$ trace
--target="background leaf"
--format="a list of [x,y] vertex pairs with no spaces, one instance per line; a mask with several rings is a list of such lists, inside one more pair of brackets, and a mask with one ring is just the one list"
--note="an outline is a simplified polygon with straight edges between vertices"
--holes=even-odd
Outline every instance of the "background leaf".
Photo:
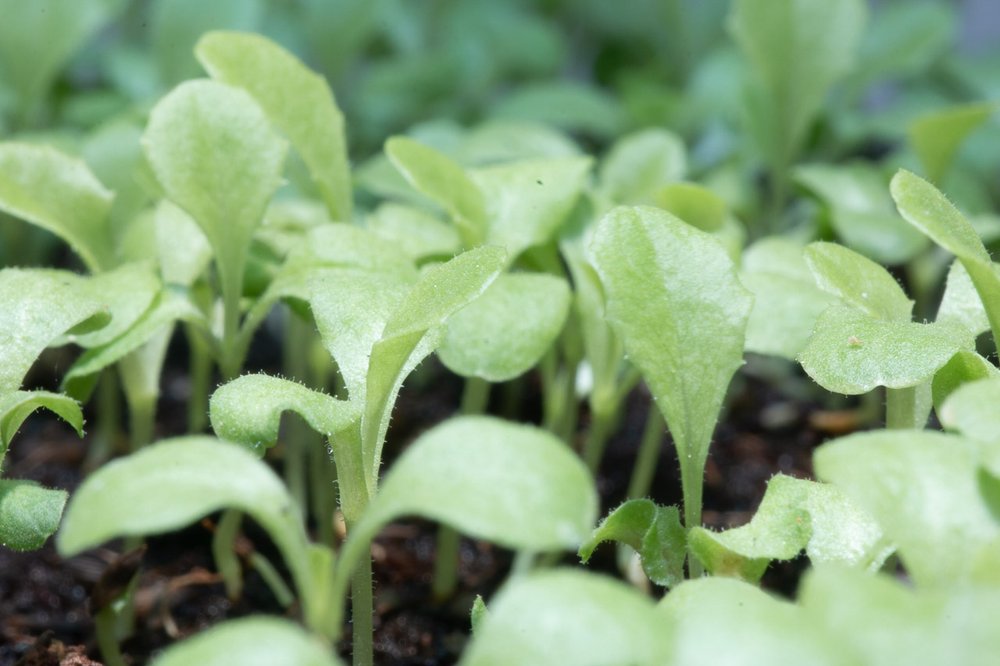
[[0,546],[22,551],[39,549],[58,528],[61,515],[68,496],[65,491],[47,489],[32,481],[6,480],[0,480]]
[[602,189],[612,202],[623,204],[655,204],[655,195],[666,184],[682,180],[687,173],[687,160],[685,147],[681,139],[672,132],[656,128],[638,131],[619,138],[612,146],[600,165],[598,176]]
[[988,120],[997,110],[997,104],[977,102],[952,107],[920,116],[910,124],[908,130],[910,141],[931,182],[941,183],[948,171],[961,144],[969,134]]

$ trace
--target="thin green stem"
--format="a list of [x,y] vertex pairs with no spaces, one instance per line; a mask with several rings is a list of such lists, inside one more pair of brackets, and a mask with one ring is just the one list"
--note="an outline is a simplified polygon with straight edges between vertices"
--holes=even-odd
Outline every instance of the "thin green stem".
[[240,564],[235,551],[235,544],[242,520],[242,513],[236,510],[229,509],[224,511],[213,536],[212,545],[213,556],[218,570],[223,579],[228,598],[235,600],[239,597],[242,589],[242,573]]
[[97,642],[104,663],[108,666],[128,666],[121,652],[117,635],[117,616],[111,604],[98,612],[94,619]]
[[121,415],[118,374],[118,367],[110,367],[101,373],[96,389],[97,419],[97,425],[96,434],[89,448],[85,465],[86,469],[94,469],[98,467],[114,453],[119,432]]
[[255,552],[250,555],[249,561],[250,565],[257,571],[271,590],[279,604],[284,608],[290,607],[295,600],[295,596],[275,568],[268,559],[259,553]]
[[[685,528],[689,530],[696,526],[701,526],[702,520],[702,502],[704,463],[698,464],[694,458],[689,457],[681,460],[682,491],[684,506],[684,516]],[[688,556],[688,566],[690,578],[699,578],[703,573],[702,564],[695,558]]]
[[650,490],[660,452],[660,447],[665,426],[665,422],[661,413],[654,403],[650,402],[649,409],[641,440],[637,457],[628,488],[628,498],[633,499],[647,496]]
[[354,666],[372,666],[374,658],[373,651],[373,592],[372,563],[370,555],[361,558],[353,572],[351,578],[352,635],[353,641],[353,649],[352,662]]
[[592,416],[583,450],[583,460],[593,474],[596,474],[605,451],[608,439],[615,421],[615,412],[614,405],[593,405],[592,410]]
[[481,414],[485,411],[488,404],[491,388],[491,384],[484,379],[477,377],[467,377],[464,384],[463,394],[461,399],[460,412],[465,415]]
[[185,333],[188,341],[190,353],[189,362],[189,383],[190,389],[187,408],[187,424],[188,432],[192,434],[203,432],[208,424],[208,402],[213,364],[211,350],[201,334],[190,325],[185,325]]
[[910,429],[916,427],[916,407],[917,387],[907,387],[899,389],[886,388],[886,428],[891,429]]
[[332,549],[336,549],[336,538],[333,521],[336,508],[336,498],[337,468],[330,459],[325,447],[318,441],[315,446],[310,446],[307,452],[310,460],[309,467],[312,511],[316,521],[319,541],[327,545]]

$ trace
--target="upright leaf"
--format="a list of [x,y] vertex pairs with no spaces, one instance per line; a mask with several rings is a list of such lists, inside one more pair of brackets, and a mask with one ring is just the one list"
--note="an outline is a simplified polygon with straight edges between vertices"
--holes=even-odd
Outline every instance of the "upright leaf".
[[273,42],[259,35],[230,32],[212,32],[203,36],[195,49],[196,55],[212,77],[225,83],[243,88],[252,95],[275,125],[286,135],[306,163],[333,220],[350,220],[352,216],[352,193],[343,116],[325,79],[309,69],[293,55]]
[[997,110],[997,104],[980,102],[952,107],[920,116],[908,128],[910,141],[931,182],[941,183],[947,173],[962,142],[972,132],[988,120]]
[[844,303],[878,319],[909,322],[911,318],[913,303],[886,269],[860,254],[834,243],[815,242],[806,247],[804,256],[820,288],[838,298]]
[[600,220],[591,247],[593,262],[604,285],[607,301],[607,317],[623,340],[629,359],[641,370],[667,422],[678,450],[685,489],[685,516],[688,529],[700,522],[700,500],[703,470],[711,438],[730,379],[742,363],[744,335],[753,299],[738,281],[730,258],[714,238],[657,209],[618,207]]

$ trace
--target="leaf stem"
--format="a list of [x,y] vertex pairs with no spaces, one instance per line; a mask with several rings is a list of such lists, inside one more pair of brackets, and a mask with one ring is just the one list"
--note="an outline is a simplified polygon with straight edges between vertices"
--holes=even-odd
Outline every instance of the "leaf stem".
[[236,510],[228,509],[223,512],[212,539],[212,552],[218,570],[223,579],[228,597],[233,600],[239,598],[242,588],[242,572],[235,550],[235,544],[242,520],[242,513]]
[[636,461],[628,489],[628,498],[633,499],[648,495],[655,472],[665,425],[664,418],[654,403],[650,402],[649,407]]
[[107,666],[128,666],[121,652],[117,636],[117,616],[111,604],[98,612],[94,619],[96,636],[102,659]]
[[190,392],[188,397],[187,414],[187,424],[188,432],[192,434],[203,432],[208,424],[208,398],[213,364],[210,348],[202,336],[191,324],[184,326],[190,352],[189,363],[189,372]]
[[898,389],[886,388],[886,428],[891,429],[911,429],[916,427],[916,407],[917,387],[908,387]]
[[356,565],[351,576],[351,598],[353,651],[352,662],[354,666],[372,666],[374,660],[373,647],[373,593],[372,562],[370,554],[366,554]]
[[[697,464],[693,457],[681,457],[682,496],[683,494],[685,528],[689,530],[696,526],[700,526],[702,522],[702,503],[704,464]],[[689,577],[698,579],[703,573],[703,569],[701,564],[696,558],[688,556],[688,563]]]

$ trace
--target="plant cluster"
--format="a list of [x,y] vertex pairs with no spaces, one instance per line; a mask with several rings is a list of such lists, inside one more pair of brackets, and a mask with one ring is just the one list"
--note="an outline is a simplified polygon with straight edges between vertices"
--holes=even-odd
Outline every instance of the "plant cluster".
[[[995,126],[965,139],[994,116],[988,80],[965,74],[968,63],[942,61],[952,13],[939,3],[896,3],[872,17],[863,0],[672,2],[665,70],[620,80],[621,103],[575,87],[523,89],[483,124],[428,123],[389,138],[375,155],[352,167],[345,116],[327,81],[273,39],[247,31],[213,30],[181,18],[206,3],[156,2],[159,48],[136,62],[166,89],[140,89],[150,102],[75,138],[27,131],[49,112],[49,86],[68,54],[123,3],[48,3],[45,17],[23,8],[0,26],[10,136],[0,143],[0,211],[65,241],[82,269],[3,268],[0,278],[0,461],[25,418],[44,407],[83,433],[83,404],[92,402],[99,426],[88,456],[95,469],[72,495],[25,480],[0,479],[0,543],[19,550],[38,549],[50,536],[67,558],[118,537],[130,546],[218,513],[212,551],[230,596],[239,596],[244,572],[234,546],[246,518],[271,538],[282,561],[255,553],[251,562],[288,613],[228,621],[165,649],[155,664],[339,664],[333,646],[350,625],[353,664],[373,664],[371,542],[387,523],[413,515],[440,523],[434,593],[445,598],[454,588],[459,533],[517,551],[515,570],[497,594],[470,609],[471,633],[461,664],[740,664],[993,663],[1000,649],[1000,416],[1000,373],[990,356],[1000,338],[1000,274],[987,245],[1000,237],[988,175],[1000,165]],[[884,426],[825,442],[814,452],[815,481],[776,474],[749,523],[717,532],[702,525],[704,469],[733,377],[753,371],[776,383],[833,402],[838,394],[885,401]],[[347,108],[389,114],[366,126],[358,146],[403,122],[431,88],[430,70],[461,63],[463,21],[481,20],[479,36],[517,25],[533,48],[505,48],[490,72],[494,79],[556,68],[558,35],[524,5],[469,3],[486,13],[450,16],[444,46],[410,62],[388,61]],[[465,383],[460,411],[421,435],[390,465],[383,464],[393,409],[404,382],[432,355]],[[302,3],[295,12],[342,12],[334,33],[289,35],[290,44],[326,45],[324,67],[343,73],[387,6],[402,12],[386,30],[405,44],[406,3]],[[643,383],[653,403],[625,503],[601,508],[594,478],[632,390]],[[188,341],[191,387],[188,436],[154,442],[161,373],[174,331]],[[128,584],[93,609],[105,663],[119,665],[134,590]],[[552,562],[569,551],[584,561],[610,540],[656,589],[655,596],[608,576]],[[540,425],[486,414],[490,395],[529,376],[541,385]],[[676,447],[683,503],[664,507],[648,499],[664,426]],[[286,377],[243,372],[254,334],[265,324],[283,328]],[[26,387],[26,375],[46,347],[81,347],[58,392]],[[758,585],[770,563],[804,555],[811,562],[794,600],[778,599]],[[264,2],[211,4],[240,29],[260,24]],[[862,96],[889,79],[903,90],[881,113],[856,111]],[[45,61],[15,58],[20,39],[53,30]],[[119,44],[106,64],[125,88],[141,86]],[[958,87],[966,94],[912,116],[918,96]],[[598,157],[543,120],[612,143]],[[200,34],[193,52],[201,72],[175,50],[170,34]],[[129,410],[126,456],[114,424],[119,389]],[[390,82],[417,79],[398,109],[386,109]],[[894,146],[881,160],[851,161],[879,139]],[[11,239],[30,227],[4,218]],[[649,127],[642,102],[663,112]],[[605,3],[587,2],[585,16],[600,16]],[[651,83],[662,75],[672,84],[654,96]],[[414,31],[426,38],[433,16]]]

